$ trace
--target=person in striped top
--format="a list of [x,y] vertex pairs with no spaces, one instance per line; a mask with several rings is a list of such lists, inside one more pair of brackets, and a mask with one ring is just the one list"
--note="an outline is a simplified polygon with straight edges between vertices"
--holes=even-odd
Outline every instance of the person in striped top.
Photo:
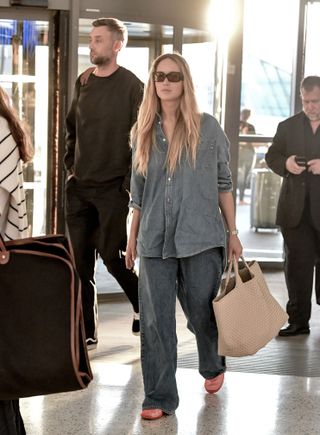
[[[32,157],[32,150],[29,136],[27,132],[15,111],[11,105],[10,100],[6,92],[0,87],[0,234],[4,240],[11,240],[26,237],[28,229],[25,194],[23,187],[23,164],[28,162]],[[14,400],[6,400],[0,401],[0,434],[25,435],[25,431],[24,424],[20,412],[18,399]]]
[[23,164],[29,161],[32,156],[32,149],[29,136],[23,124],[19,119],[14,109],[10,104],[10,100],[6,92],[0,86],[0,232],[4,240],[9,240],[26,237],[28,228],[26,206],[25,193],[23,187]]

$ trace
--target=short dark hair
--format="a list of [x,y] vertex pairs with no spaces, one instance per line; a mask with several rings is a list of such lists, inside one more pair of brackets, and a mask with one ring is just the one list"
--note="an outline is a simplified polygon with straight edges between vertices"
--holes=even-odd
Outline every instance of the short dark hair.
[[300,90],[302,90],[302,89],[308,92],[312,91],[314,88],[315,87],[319,87],[320,89],[320,77],[318,76],[306,76],[302,81],[300,86]]
[[110,32],[112,32],[115,37],[116,40],[119,40],[123,42],[123,46],[125,46],[127,42],[128,38],[128,33],[127,28],[123,22],[115,18],[98,18],[92,22],[92,26],[95,27],[99,27],[103,26],[107,27]]

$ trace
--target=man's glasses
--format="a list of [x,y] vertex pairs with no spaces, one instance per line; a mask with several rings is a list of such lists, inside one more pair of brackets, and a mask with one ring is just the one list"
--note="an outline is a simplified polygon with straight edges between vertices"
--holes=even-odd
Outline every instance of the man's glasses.
[[166,78],[167,78],[169,82],[178,82],[183,80],[183,74],[180,72],[172,72],[166,73],[159,71],[153,73],[153,78],[155,82],[164,82]]

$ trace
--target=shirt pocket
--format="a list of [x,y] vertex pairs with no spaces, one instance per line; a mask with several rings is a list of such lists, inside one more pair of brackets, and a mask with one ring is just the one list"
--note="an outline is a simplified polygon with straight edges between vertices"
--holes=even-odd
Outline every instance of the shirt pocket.
[[217,183],[217,152],[215,142],[204,140],[199,144],[197,157],[196,168],[196,184],[198,192],[202,198],[208,199],[212,201],[216,197]]
[[216,145],[214,141],[210,141],[208,140],[202,139],[198,145],[196,163],[196,168],[202,170],[200,169],[213,168],[216,164],[217,154],[216,149]]

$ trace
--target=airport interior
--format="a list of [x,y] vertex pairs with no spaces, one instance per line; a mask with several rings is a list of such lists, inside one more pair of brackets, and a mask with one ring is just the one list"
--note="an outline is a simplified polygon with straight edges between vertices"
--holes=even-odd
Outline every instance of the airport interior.
[[[320,74],[319,42],[320,38],[320,0],[4,0],[0,0],[0,85],[9,95],[15,108],[30,126],[35,153],[24,174],[30,235],[66,234],[65,213],[65,171],[63,161],[65,150],[65,121],[77,77],[91,65],[88,46],[92,20],[101,17],[116,17],[126,24],[128,31],[128,44],[119,54],[119,64],[132,71],[145,84],[152,61],[162,53],[180,52],[189,64],[200,109],[216,117],[230,141],[230,166],[233,179],[237,225],[245,259],[259,261],[271,292],[284,309],[287,302],[287,290],[284,275],[284,255],[282,235],[275,221],[282,179],[268,168],[265,157],[280,122],[301,111],[300,84],[304,76]],[[132,308],[118,284],[108,272],[99,257],[97,262],[96,277],[99,319],[97,348],[88,352],[94,380],[84,390],[19,399],[27,435],[320,435],[320,309],[313,294],[310,334],[291,337],[276,337],[254,355],[243,357],[227,357],[227,368],[223,388],[215,395],[206,394],[198,368],[196,340],[186,326],[186,320],[177,302],[178,361],[177,376],[180,404],[175,414],[152,421],[142,420],[140,416],[143,393],[139,337],[131,335]],[[251,168],[246,175],[241,164],[241,151],[248,148],[254,149]],[[239,122],[244,110],[253,129],[249,131],[241,131]]]

